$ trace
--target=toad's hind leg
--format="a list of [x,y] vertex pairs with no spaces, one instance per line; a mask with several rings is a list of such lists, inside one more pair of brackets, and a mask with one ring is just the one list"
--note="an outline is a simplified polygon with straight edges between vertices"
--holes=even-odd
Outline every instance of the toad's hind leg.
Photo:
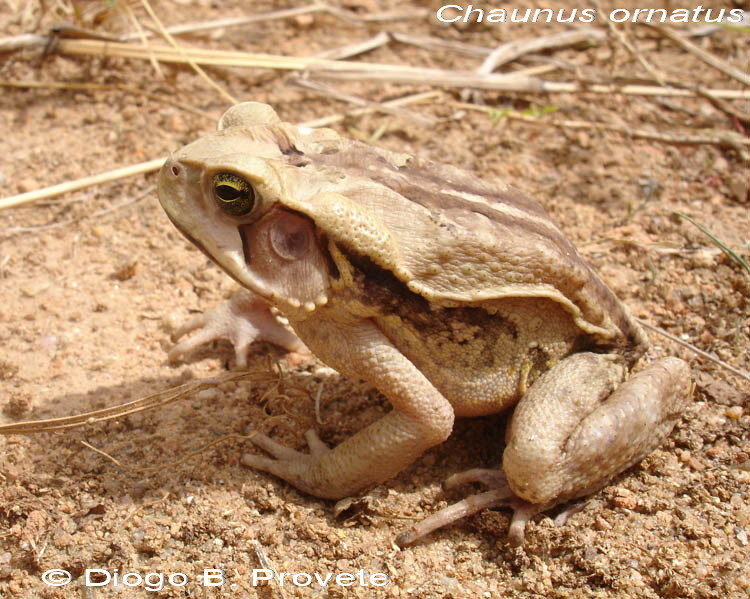
[[537,380],[516,407],[506,436],[507,444],[503,457],[503,466],[510,486],[518,496],[534,504],[555,504],[593,492],[605,485],[611,478],[639,461],[662,443],[680,416],[690,396],[692,386],[688,364],[677,358],[663,358],[621,384],[624,368],[615,356],[588,353],[579,353],[565,358]]
[[[657,447],[671,431],[689,398],[691,387],[689,368],[684,361],[674,358],[660,360],[622,384],[625,368],[615,356],[581,353],[566,358],[543,375],[535,382],[516,408],[507,433],[507,445],[503,458],[503,470],[473,469],[449,478],[444,486],[450,487],[469,482],[479,482],[491,487],[490,491],[471,496],[432,515],[399,535],[396,543],[407,546],[432,531],[489,507],[510,507],[514,512],[509,531],[509,540],[514,546],[523,543],[526,522],[537,513],[569,500],[598,490],[614,476],[638,461]],[[569,510],[556,519],[561,523]]]

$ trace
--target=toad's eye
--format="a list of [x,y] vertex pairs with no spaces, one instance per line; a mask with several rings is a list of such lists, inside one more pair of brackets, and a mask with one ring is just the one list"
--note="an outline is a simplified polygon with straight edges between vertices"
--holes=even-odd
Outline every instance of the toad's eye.
[[255,204],[255,193],[251,185],[244,179],[233,173],[218,173],[213,176],[213,185],[214,193],[217,203],[224,212],[233,216],[242,216],[248,214],[253,208]]

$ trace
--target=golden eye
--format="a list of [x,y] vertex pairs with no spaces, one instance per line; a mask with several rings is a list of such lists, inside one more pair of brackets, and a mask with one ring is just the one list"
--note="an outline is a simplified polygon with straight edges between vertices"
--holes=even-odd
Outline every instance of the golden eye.
[[213,176],[214,195],[219,206],[226,213],[233,216],[242,216],[248,214],[253,208],[255,204],[255,193],[252,187],[246,180],[235,174],[231,173],[218,173]]

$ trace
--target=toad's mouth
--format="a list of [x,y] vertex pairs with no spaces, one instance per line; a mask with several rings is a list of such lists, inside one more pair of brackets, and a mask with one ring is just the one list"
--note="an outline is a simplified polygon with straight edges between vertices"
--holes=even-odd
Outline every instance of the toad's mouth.
[[240,237],[245,263],[249,268],[251,264],[251,254],[248,241],[248,230],[250,227],[250,225],[240,225],[238,228],[238,232]]
[[212,254],[208,250],[203,243],[202,243],[197,239],[177,220],[168,212],[166,212],[168,218],[180,233],[190,242],[195,246],[210,260],[215,263],[217,263],[217,261]]

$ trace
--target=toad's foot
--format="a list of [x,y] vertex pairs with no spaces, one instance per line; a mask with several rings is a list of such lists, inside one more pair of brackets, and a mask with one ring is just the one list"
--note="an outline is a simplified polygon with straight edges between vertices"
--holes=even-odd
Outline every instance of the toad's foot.
[[246,289],[240,289],[225,303],[196,317],[179,328],[172,336],[174,342],[188,334],[196,332],[175,345],[168,353],[169,362],[175,362],[200,345],[219,339],[229,340],[234,348],[238,368],[246,368],[249,348],[254,341],[268,341],[283,347],[290,351],[306,351],[304,345],[289,327],[282,324],[270,310],[269,305]]
[[510,543],[514,546],[521,546],[524,541],[525,526],[529,519],[546,507],[530,503],[517,497],[510,488],[502,470],[475,468],[449,477],[444,483],[444,488],[448,489],[472,482],[478,482],[489,486],[491,490],[470,496],[436,512],[397,536],[396,544],[403,547],[414,543],[429,533],[487,508],[506,507],[513,509],[513,514],[508,535]]
[[249,435],[249,439],[252,443],[272,456],[268,457],[252,454],[244,454],[241,459],[241,463],[246,466],[273,474],[287,481],[299,489],[315,495],[321,495],[317,490],[318,482],[315,475],[316,467],[322,456],[330,454],[331,450],[318,436],[313,429],[306,431],[305,436],[310,452],[309,454],[296,451],[278,443],[262,433],[254,432]]

